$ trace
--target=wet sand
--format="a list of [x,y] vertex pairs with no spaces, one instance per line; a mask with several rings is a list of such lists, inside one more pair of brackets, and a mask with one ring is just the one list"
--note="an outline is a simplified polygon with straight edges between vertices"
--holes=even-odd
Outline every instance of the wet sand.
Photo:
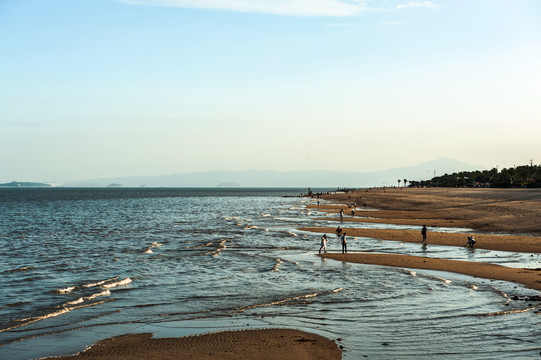
[[[474,236],[477,242],[474,247],[493,250],[531,253],[536,254],[541,253],[541,189],[472,189],[452,188],[398,189],[359,190],[347,193],[325,195],[322,197],[335,203],[320,206],[312,205],[308,206],[336,215],[335,219],[349,237],[364,237],[383,240],[421,243],[421,225],[426,224],[429,228],[426,245],[466,246],[467,236]],[[344,254],[329,253],[319,256],[344,261],[387,266],[448,271],[472,276],[520,283],[532,289],[541,290],[541,269],[515,269],[493,264],[428,258],[394,254],[380,254],[366,253]],[[420,230],[359,229],[347,228],[347,222],[373,222],[393,224],[418,225]],[[468,228],[475,229],[474,233],[449,233],[429,231],[431,227]],[[301,228],[306,231],[335,234],[336,227]],[[347,207],[353,202],[363,209],[359,210]],[[338,212],[344,209],[344,220],[340,222]]]
[[82,359],[107,360],[185,359],[210,360],[225,360],[242,359],[265,360],[277,359],[294,360],[330,360],[341,359],[341,351],[334,342],[318,335],[290,329],[266,329],[260,330],[228,331],[224,332],[176,338],[165,338],[153,339],[151,334],[134,334],[121,336],[101,341],[85,351],[73,356],[49,358],[57,360]]
[[349,262],[367,264],[398,267],[404,268],[436,270],[452,272],[487,279],[500,280],[519,283],[524,285],[529,288],[541,291],[541,269],[534,270],[511,268],[494,264],[478,263],[463,261],[440,259],[404,255],[390,254],[356,253],[341,254],[334,253],[327,253],[319,256],[326,258]]

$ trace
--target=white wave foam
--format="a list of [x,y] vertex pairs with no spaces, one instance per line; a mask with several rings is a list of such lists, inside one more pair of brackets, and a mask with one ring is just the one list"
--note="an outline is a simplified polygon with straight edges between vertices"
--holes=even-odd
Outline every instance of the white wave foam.
[[81,297],[75,300],[63,304],[63,307],[74,305],[82,303],[86,301],[92,300],[98,297],[103,296],[108,296],[112,293],[108,290],[104,290],[104,291],[84,297]]
[[17,324],[8,328],[0,329],[0,333],[31,324],[41,320],[49,319],[69,312],[78,309],[93,306],[100,305],[111,300],[104,300],[98,302],[82,305],[70,307],[63,307],[63,308],[43,315],[21,319],[14,320]]
[[23,266],[23,267],[12,269],[7,271],[8,273],[17,272],[22,272],[32,270],[35,268],[31,266]]
[[243,312],[246,310],[255,308],[262,307],[277,305],[282,305],[282,304],[298,300],[306,299],[323,295],[331,294],[332,293],[336,293],[343,290],[343,288],[337,288],[330,291],[319,292],[302,295],[284,299],[271,302],[267,303],[245,306],[234,309],[234,312]]
[[110,289],[119,286],[121,286],[129,284],[133,281],[128,277],[120,281],[101,285],[101,287],[105,289]]
[[481,314],[477,314],[477,316],[501,316],[509,314],[513,314],[522,313],[530,311],[541,308],[541,306],[537,306],[535,307],[531,307],[523,309],[510,310],[497,312],[487,313]]
[[278,258],[277,257],[276,262],[272,270],[270,271],[274,272],[278,272],[279,270],[279,266],[283,263],[282,259]]
[[143,252],[147,254],[151,254],[153,253],[152,249],[162,246],[163,244],[158,243],[156,242],[152,242],[148,248]]
[[63,306],[75,305],[80,303],[84,302],[84,298],[82,297],[79,298],[75,300],[71,301],[70,301],[64,304]]
[[[209,251],[199,255],[211,255],[214,257],[220,255],[221,251],[224,249],[226,249],[226,245],[225,244],[227,240],[228,239],[222,239],[217,245],[215,250]],[[213,245],[213,242],[211,242],[207,244],[208,246]]]
[[93,294],[88,297],[87,297],[84,299],[91,300],[97,297],[103,296],[107,296],[111,295],[111,293],[108,289],[99,293]]
[[87,288],[93,287],[100,286],[108,282],[110,282],[119,279],[119,277],[118,276],[113,278],[100,281],[95,283],[91,283],[82,285],[82,287]]
[[63,289],[56,289],[56,291],[57,293],[62,295],[71,293],[72,291],[76,289],[76,287],[75,286],[71,286]]

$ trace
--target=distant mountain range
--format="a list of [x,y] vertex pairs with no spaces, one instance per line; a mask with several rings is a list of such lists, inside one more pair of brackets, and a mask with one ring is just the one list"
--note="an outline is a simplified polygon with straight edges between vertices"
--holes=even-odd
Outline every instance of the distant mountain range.
[[413,166],[374,172],[330,171],[323,170],[301,171],[268,171],[258,170],[236,171],[213,171],[153,176],[140,176],[109,178],[73,182],[63,185],[70,187],[102,187],[111,186],[140,187],[144,186],[151,187],[298,187],[310,187],[353,188],[383,186],[398,186],[398,180],[429,180],[435,175],[442,175],[462,171],[485,170],[483,166],[467,164],[459,161],[445,158],[441,158],[436,160]]

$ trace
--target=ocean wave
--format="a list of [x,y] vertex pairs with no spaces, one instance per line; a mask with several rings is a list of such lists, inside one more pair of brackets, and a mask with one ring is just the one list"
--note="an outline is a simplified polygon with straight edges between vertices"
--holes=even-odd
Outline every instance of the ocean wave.
[[[226,245],[225,244],[227,240],[228,239],[223,239],[218,243],[217,244],[215,250],[209,251],[198,255],[211,255],[215,257],[219,255],[223,249],[226,249]],[[215,243],[216,242],[211,242],[207,244],[210,245],[214,245]]]
[[283,263],[282,259],[278,258],[277,257],[276,262],[274,266],[271,271],[274,272],[278,272],[279,270],[279,266]]
[[99,305],[113,300],[103,300],[97,302],[76,306],[66,307],[62,307],[62,308],[42,315],[21,319],[12,320],[16,324],[6,328],[0,329],[0,333],[12,330],[21,327],[43,320],[59,316],[70,312],[74,310],[94,306]]
[[100,281],[94,283],[90,283],[82,285],[83,288],[89,288],[103,285],[104,284],[119,279],[119,277],[117,275],[116,277]]
[[490,285],[490,289],[494,292],[498,294],[503,297],[506,301],[507,302],[511,302],[511,300],[507,294],[502,290],[498,288],[491,286]]
[[63,304],[64,307],[67,306],[75,305],[87,301],[92,300],[98,297],[111,295],[110,289],[109,291],[108,289],[101,292],[84,297],[81,297],[75,300],[67,302],[68,303]]
[[535,307],[531,307],[523,309],[518,309],[502,311],[489,313],[477,314],[477,316],[501,316],[511,314],[515,314],[522,313],[534,310],[541,308],[541,306],[537,306]]
[[162,245],[162,244],[156,242],[152,242],[148,248],[143,252],[147,254],[151,254],[153,253],[152,249],[163,246]]
[[330,294],[339,292],[343,290],[343,288],[337,288],[332,290],[320,292],[306,294],[288,298],[278,300],[260,304],[249,305],[236,308],[232,311],[237,312],[243,312],[247,310],[262,307],[281,305],[285,305],[285,304],[300,300],[307,299]]
[[55,292],[62,295],[71,293],[71,292],[77,288],[76,286],[73,286],[62,289],[56,289]]
[[7,273],[22,272],[33,270],[35,269],[34,267],[30,266],[24,266],[19,268],[11,269],[6,271]]
[[132,282],[132,278],[131,280],[129,277],[119,281],[101,285],[101,287],[105,289],[110,289],[119,286],[121,286],[129,284]]

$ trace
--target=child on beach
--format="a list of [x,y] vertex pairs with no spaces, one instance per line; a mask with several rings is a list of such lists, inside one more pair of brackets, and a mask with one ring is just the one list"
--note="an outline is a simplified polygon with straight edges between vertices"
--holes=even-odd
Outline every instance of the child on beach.
[[473,248],[476,242],[475,238],[473,236],[470,236],[469,238],[468,236],[468,240],[466,246],[470,246],[468,247]]
[[324,253],[326,253],[326,247],[327,239],[326,234],[324,234],[321,239],[321,246],[319,250],[319,254],[320,254],[322,249],[324,250]]

